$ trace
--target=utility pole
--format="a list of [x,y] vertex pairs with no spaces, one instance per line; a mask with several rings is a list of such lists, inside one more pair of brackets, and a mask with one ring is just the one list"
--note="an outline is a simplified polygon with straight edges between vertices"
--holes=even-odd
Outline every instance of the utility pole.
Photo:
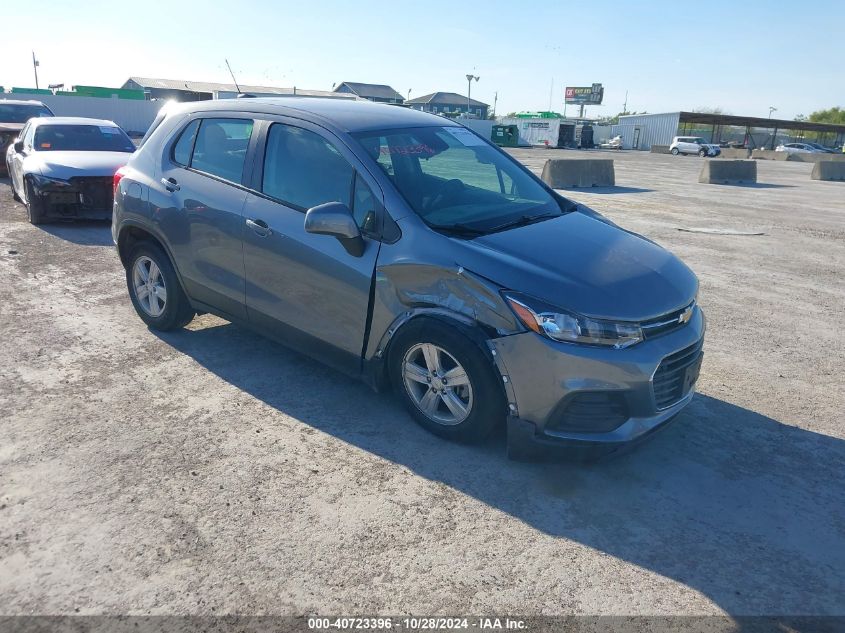
[[32,51],[32,56],[33,66],[35,78],[36,89],[39,89],[38,70],[37,70],[40,63],[36,59],[34,51]]
[[493,114],[493,118],[495,118],[496,114],[497,98],[498,92],[497,94],[497,90],[494,94]]
[[408,90],[408,94],[407,101],[411,100],[410,99],[410,97],[412,89],[409,88]]
[[627,113],[627,104],[628,94],[628,90],[626,90],[625,96],[625,100],[623,106],[623,113]]
[[465,74],[468,81],[467,109],[467,117],[470,113],[470,107],[471,99],[470,101],[471,85],[471,81],[474,79],[477,83],[481,77],[475,76],[472,74]]
[[770,105],[769,110],[768,118],[771,119],[772,115],[773,112],[778,110],[776,109],[778,108],[771,106]]

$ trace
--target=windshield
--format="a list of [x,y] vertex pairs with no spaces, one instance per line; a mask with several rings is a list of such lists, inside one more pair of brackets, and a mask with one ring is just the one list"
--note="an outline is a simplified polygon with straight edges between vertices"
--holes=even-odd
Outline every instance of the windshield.
[[14,104],[0,103],[0,122],[5,123],[26,123],[30,118],[39,117],[50,117],[54,115],[46,106],[39,104]]
[[36,128],[33,145],[34,149],[38,151],[101,151],[134,152],[134,146],[131,140],[119,127],[113,126],[85,125],[41,125]]
[[458,229],[480,233],[501,230],[512,223],[529,222],[561,214],[561,208],[553,196],[518,166],[481,138],[463,127],[425,127],[361,133],[354,135],[365,150],[390,179],[412,208],[426,223],[435,228]]

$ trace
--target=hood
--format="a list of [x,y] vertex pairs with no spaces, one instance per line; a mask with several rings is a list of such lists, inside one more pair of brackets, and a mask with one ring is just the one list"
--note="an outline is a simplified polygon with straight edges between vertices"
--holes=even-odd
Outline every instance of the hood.
[[25,169],[29,171],[38,171],[43,175],[49,177],[63,179],[79,176],[112,176],[116,170],[126,164],[133,153],[102,151],[45,151],[43,152],[34,152],[27,157]]
[[467,250],[467,259],[458,263],[506,288],[534,296],[552,304],[587,316],[636,321],[657,317],[684,306],[693,300],[698,288],[698,281],[693,272],[671,253],[644,238],[578,212],[573,212],[558,218],[469,240],[462,240]]

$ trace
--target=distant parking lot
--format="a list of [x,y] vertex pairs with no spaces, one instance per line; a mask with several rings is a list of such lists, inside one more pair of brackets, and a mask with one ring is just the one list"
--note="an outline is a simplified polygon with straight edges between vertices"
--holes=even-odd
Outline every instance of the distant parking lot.
[[[5,614],[309,613],[764,614],[845,614],[845,226],[845,183],[810,181],[811,164],[759,161],[757,186],[699,185],[701,159],[641,152],[589,152],[616,160],[616,187],[565,193],[674,251],[698,274],[708,327],[699,394],[674,425],[629,455],[590,465],[506,461],[502,437],[476,448],[439,441],[418,427],[389,394],[374,395],[367,387],[214,316],[198,317],[185,331],[163,335],[146,330],[127,300],[124,278],[106,223],[28,225],[22,205],[13,201],[6,180],[0,181],[0,320],[3,336],[0,360],[0,609]],[[585,156],[565,150],[511,150],[538,174],[547,158]],[[718,235],[677,229],[726,229],[763,235]]]

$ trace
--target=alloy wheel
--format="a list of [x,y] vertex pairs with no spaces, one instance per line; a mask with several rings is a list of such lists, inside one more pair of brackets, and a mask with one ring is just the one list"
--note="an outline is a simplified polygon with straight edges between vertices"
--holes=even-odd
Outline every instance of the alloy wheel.
[[405,354],[402,365],[402,375],[405,388],[412,401],[426,417],[439,424],[453,426],[461,423],[471,414],[473,403],[473,391],[467,372],[455,357],[442,348],[432,343],[421,343],[413,346]]
[[149,316],[158,317],[163,313],[167,302],[167,292],[164,278],[158,265],[149,256],[141,256],[134,262],[132,274],[135,294],[140,306]]

